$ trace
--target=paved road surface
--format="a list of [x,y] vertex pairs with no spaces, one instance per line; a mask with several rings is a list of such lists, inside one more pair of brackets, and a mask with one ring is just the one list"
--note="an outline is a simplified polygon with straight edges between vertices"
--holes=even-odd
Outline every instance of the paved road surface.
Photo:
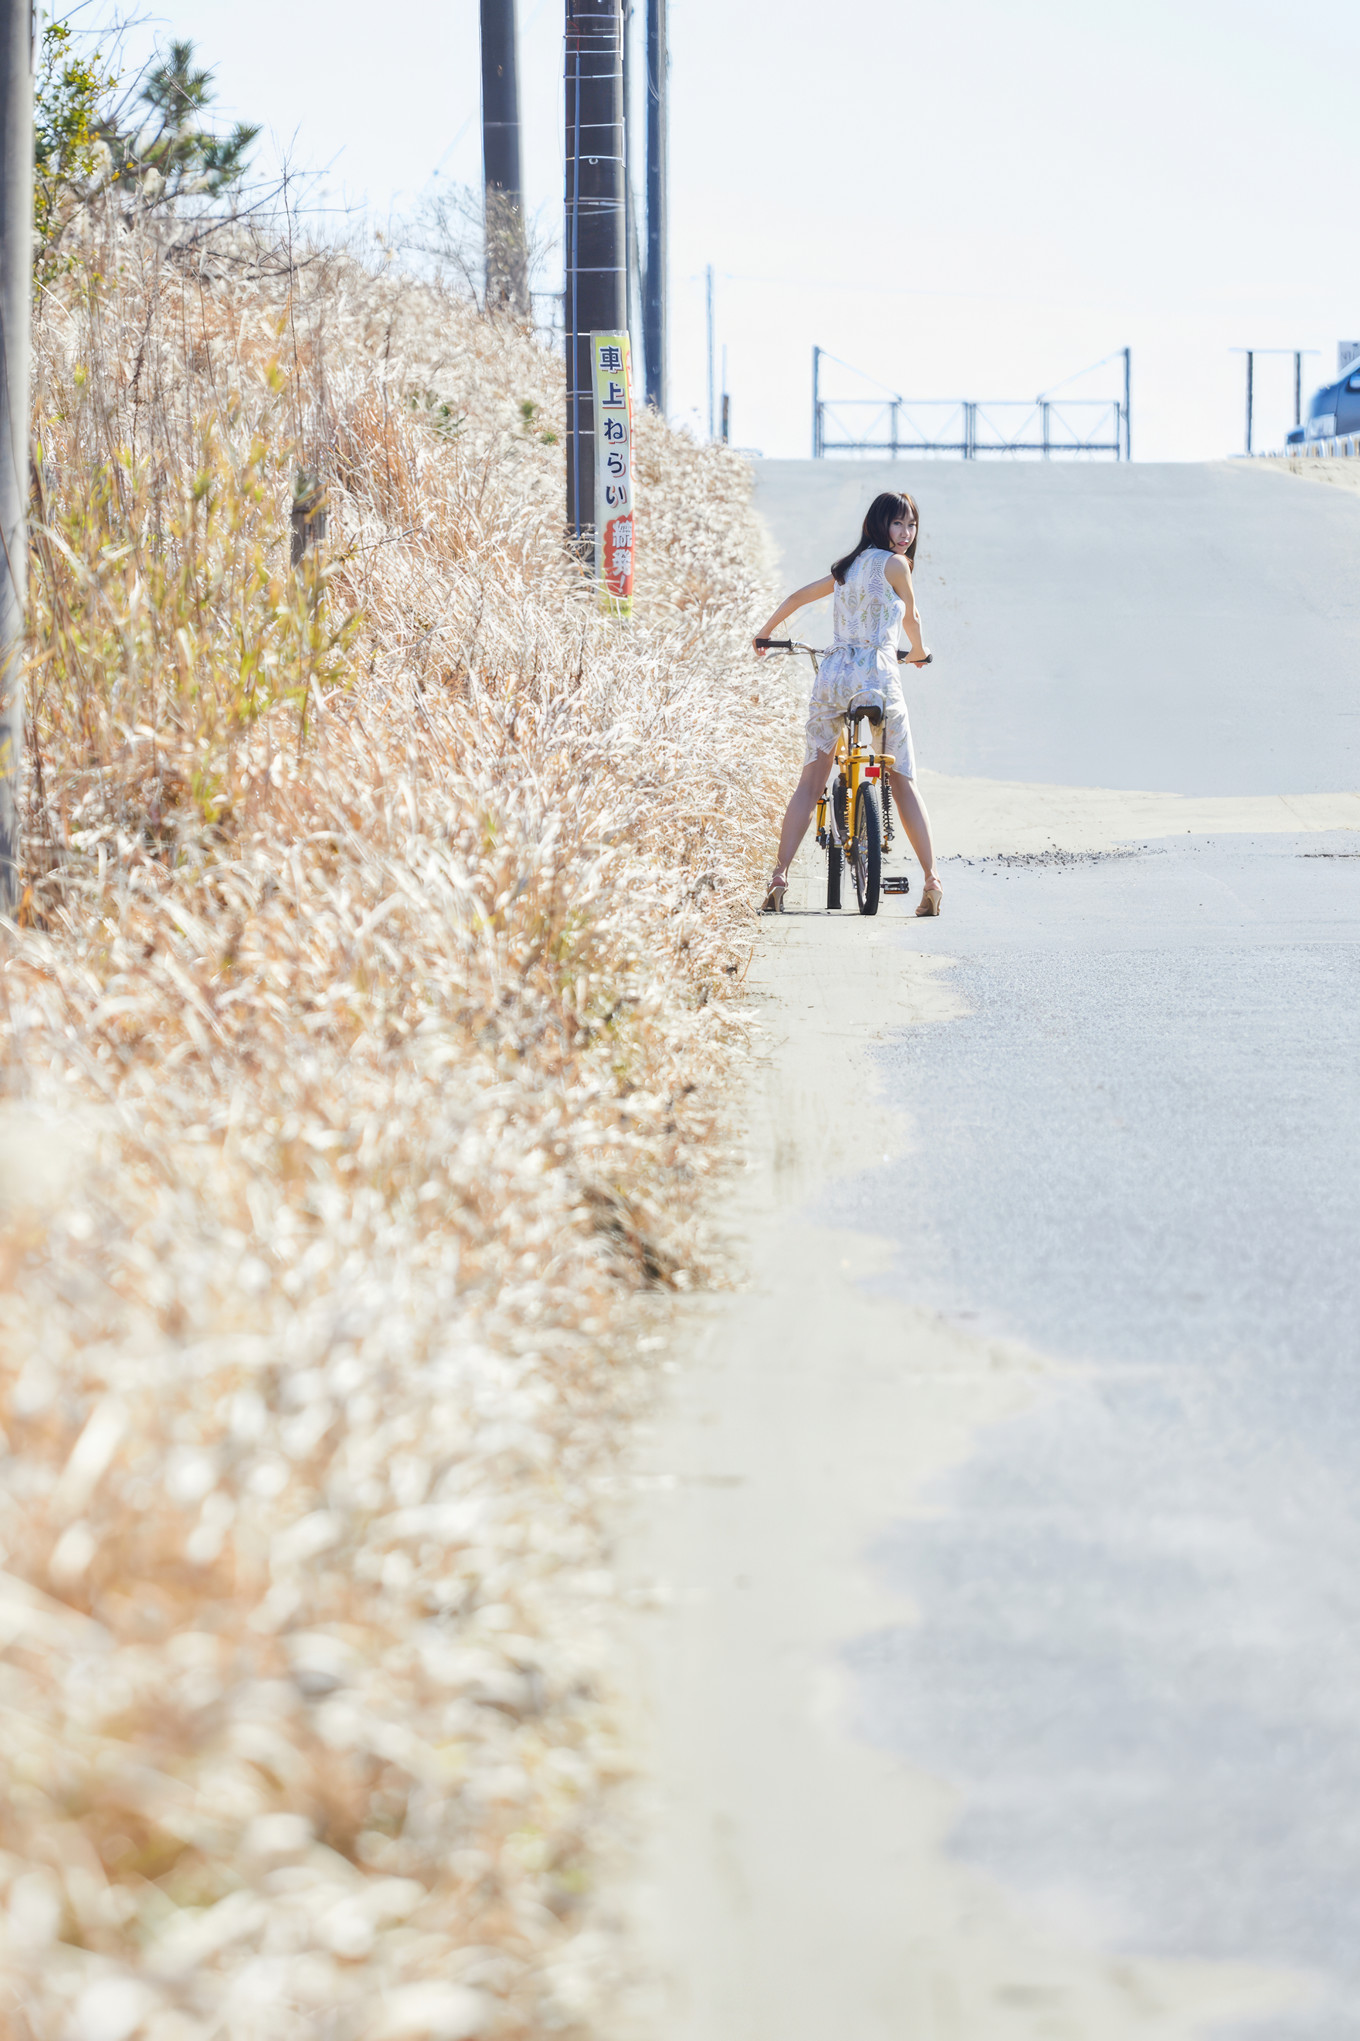
[[[634,1561],[671,1590],[652,1640],[661,1805],[651,1933],[669,1983],[661,2030],[676,2041],[1084,2041],[1255,2034],[1282,2041],[1360,2038],[1360,1211],[1360,832],[1335,826],[1360,782],[1360,496],[1241,468],[923,467],[919,599],[937,660],[912,709],[945,859],[946,918],[920,925],[896,902],[873,923],[818,913],[818,872],[806,856],[793,912],[763,928],[753,980],[770,1045],[751,1103],[751,1166],[736,1209],[755,1271],[745,1296],[697,1308],[697,1351],[649,1450],[648,1528]],[[879,469],[794,462],[763,467],[758,498],[795,581],[847,544]]]
[[[1300,793],[1360,787],[1360,495],[1241,463],[1160,465],[937,463],[920,464],[907,478],[922,510],[917,562],[918,599],[939,668],[912,692],[919,753],[946,773],[1209,794]],[[902,486],[902,470],[848,462],[761,463],[756,494],[793,586],[813,579],[857,537],[864,510],[877,489]]]

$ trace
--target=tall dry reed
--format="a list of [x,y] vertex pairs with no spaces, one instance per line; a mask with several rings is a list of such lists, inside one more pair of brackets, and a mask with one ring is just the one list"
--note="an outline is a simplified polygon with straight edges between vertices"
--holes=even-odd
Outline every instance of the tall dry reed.
[[[745,648],[762,569],[743,464],[643,420],[639,621],[624,629],[597,618],[560,543],[562,372],[524,332],[341,254],[287,264],[242,243],[185,257],[109,227],[37,309],[30,862],[21,933],[4,944],[0,1457],[0,2030],[17,2041],[249,2041],[594,2032],[608,1988],[608,1934],[591,1906],[595,1843],[618,1758],[608,1693],[613,1597],[600,1501],[666,1292],[704,1278],[703,1216],[740,1029],[732,1003],[753,935],[750,908],[795,748],[788,708],[759,696]],[[325,478],[331,532],[323,564],[291,572],[288,515],[299,468]]]

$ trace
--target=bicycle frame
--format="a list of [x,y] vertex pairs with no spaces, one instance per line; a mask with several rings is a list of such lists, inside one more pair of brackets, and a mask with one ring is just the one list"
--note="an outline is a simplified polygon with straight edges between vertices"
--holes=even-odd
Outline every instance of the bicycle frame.
[[[882,877],[882,862],[895,833],[894,812],[890,775],[896,756],[886,751],[886,725],[881,718],[875,726],[870,708],[852,703],[843,714],[826,784],[818,798],[815,817],[817,843],[828,855],[827,907],[839,909],[842,860],[851,864],[861,914],[876,914],[881,893],[902,895],[910,891],[906,877]],[[815,683],[826,650],[799,641],[759,638],[756,646],[769,651],[806,653],[812,663]],[[866,786],[878,788],[878,802],[868,795],[861,801]],[[899,649],[899,664],[911,656]],[[862,731],[866,721],[871,732],[867,741]],[[876,726],[879,734],[878,748],[873,741]],[[930,664],[929,652],[920,663]]]
[[[896,756],[886,752],[886,728],[879,725],[877,750],[874,745],[874,728],[870,722],[867,742],[862,731],[869,719],[866,711],[855,715],[848,709],[842,720],[826,786],[819,798],[815,817],[816,839],[822,849],[834,845],[848,854],[850,839],[837,814],[836,791],[844,792],[843,810],[852,827],[859,787],[867,781],[880,785],[883,816],[883,848],[886,852],[894,834],[893,811],[889,774]],[[793,641],[789,649],[806,653],[812,662],[815,681],[825,649]]]
[[867,715],[845,712],[826,787],[819,797],[815,820],[817,841],[824,850],[832,843],[848,855],[851,843],[837,813],[836,792],[844,791],[843,812],[853,826],[859,789],[864,782],[878,783],[881,796],[884,852],[890,846],[894,835],[893,808],[889,775],[896,756],[885,751],[886,734],[880,725],[878,750],[874,748],[872,723],[867,742],[862,734]]

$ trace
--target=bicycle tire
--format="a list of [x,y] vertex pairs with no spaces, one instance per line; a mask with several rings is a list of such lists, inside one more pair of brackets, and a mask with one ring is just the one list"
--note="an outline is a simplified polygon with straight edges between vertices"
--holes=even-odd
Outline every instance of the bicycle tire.
[[859,912],[866,916],[877,914],[881,890],[882,826],[877,787],[870,782],[860,786],[856,802],[855,833],[852,859]]
[[839,780],[832,791],[827,840],[827,889],[826,904],[828,911],[840,910],[842,904],[842,878],[844,858],[838,837],[843,841],[846,835],[847,791],[843,780]]

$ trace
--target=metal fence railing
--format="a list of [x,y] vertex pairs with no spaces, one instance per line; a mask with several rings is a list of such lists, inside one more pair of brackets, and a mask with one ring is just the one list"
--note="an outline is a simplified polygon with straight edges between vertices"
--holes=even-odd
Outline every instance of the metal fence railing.
[[1342,458],[1360,460],[1360,432],[1309,441],[1253,453],[1246,457],[1254,460],[1310,460]]
[[814,398],[814,457],[913,454],[971,459],[1013,457],[1056,458],[1126,457],[1127,418],[1119,400],[1039,400],[1035,402],[912,401],[894,397],[827,399]]

